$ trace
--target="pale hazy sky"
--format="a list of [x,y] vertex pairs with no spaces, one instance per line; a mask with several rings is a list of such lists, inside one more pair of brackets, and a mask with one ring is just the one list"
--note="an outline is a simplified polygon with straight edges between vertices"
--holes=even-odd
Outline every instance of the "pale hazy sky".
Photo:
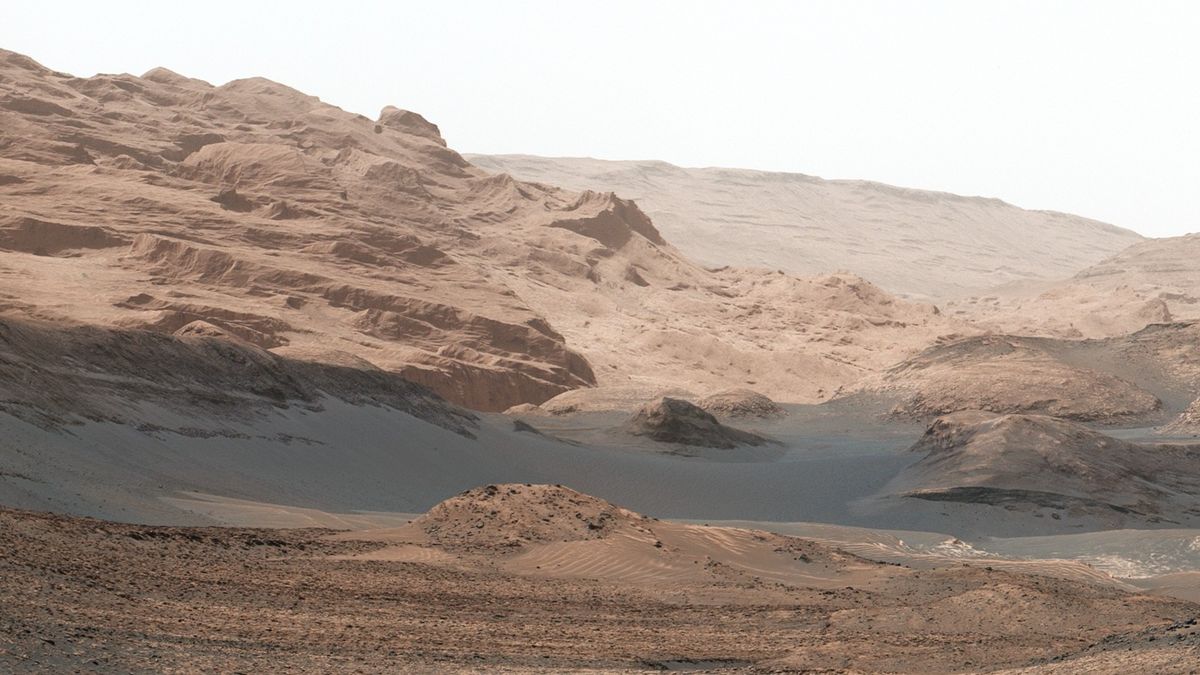
[[877,2],[528,1],[422,2],[85,2],[0,0],[0,46],[26,54],[52,68],[86,76],[101,72],[142,72],[159,65],[218,84],[256,74],[286,83],[340,107],[374,117],[385,103],[418,111],[440,125],[451,146],[461,151],[665,160],[685,166],[729,166],[799,172],[831,178],[863,178],[907,186],[998,197],[1022,206],[1075,212],[1161,237],[1200,229],[1200,2],[1007,1]]

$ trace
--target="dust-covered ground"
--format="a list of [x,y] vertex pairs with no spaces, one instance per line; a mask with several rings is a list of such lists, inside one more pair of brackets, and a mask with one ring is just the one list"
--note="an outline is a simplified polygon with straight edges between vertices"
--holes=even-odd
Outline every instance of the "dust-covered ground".
[[[1200,658],[1195,621],[1200,608],[1185,601],[1132,594],[1106,586],[964,565],[926,571],[868,561],[813,542],[759,532],[636,520],[590,538],[463,547],[459,538],[435,543],[411,535],[414,527],[333,536],[330,530],[150,527],[4,509],[0,514],[0,669],[12,672],[259,672],[536,671],[706,669],[854,672],[953,672],[1008,667],[1071,672],[1122,668],[1186,673]],[[555,569],[546,554],[554,552],[560,562],[593,558],[597,548],[666,561],[664,569],[694,568],[695,572],[627,578],[599,573],[593,577]]]

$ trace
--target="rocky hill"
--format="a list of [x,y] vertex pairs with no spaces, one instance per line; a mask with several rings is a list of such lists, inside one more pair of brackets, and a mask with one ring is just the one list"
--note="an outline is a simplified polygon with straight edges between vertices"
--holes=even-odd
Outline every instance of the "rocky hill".
[[912,450],[925,456],[894,481],[890,490],[907,497],[940,502],[997,506],[1012,510],[1048,511],[1053,519],[1102,518],[1117,526],[1121,523],[1172,524],[1194,523],[1200,515],[1194,500],[1200,492],[1200,446],[1137,444],[1113,438],[1069,421],[1038,415],[994,415],[976,412],[962,412],[937,419]]
[[1163,426],[1159,431],[1164,434],[1171,435],[1181,435],[1200,436],[1200,399],[1197,399],[1183,412],[1175,419],[1168,424]]
[[631,528],[644,530],[650,519],[593,496],[583,494],[559,485],[499,484],[474,488],[441,502],[413,523],[423,531],[430,542],[449,548],[466,549],[490,547],[515,548],[531,544],[580,541],[605,538],[620,530]]
[[840,397],[853,397],[865,393],[891,400],[895,416],[925,418],[965,410],[985,410],[996,414],[1031,413],[1105,424],[1140,423],[1159,424],[1185,409],[1200,393],[1200,357],[1193,346],[1200,337],[1200,321],[1153,324],[1131,335],[1087,340],[990,334],[943,341],[841,392]]
[[783,401],[820,401],[841,385],[896,361],[958,326],[927,305],[903,302],[850,274],[801,279],[773,272],[705,269],[674,249],[637,205],[608,192],[570,192],[483,171],[446,146],[437,127],[417,114],[389,107],[374,120],[347,112],[283,85],[256,77],[215,86],[168,71],[81,78],[54,72],[19,54],[0,51],[0,310],[13,316],[172,333],[199,320],[256,347],[312,362],[363,362],[429,387],[451,401],[484,410],[501,410],[579,388],[650,383],[712,390],[747,385]]
[[660,443],[715,448],[728,450],[742,445],[757,446],[765,444],[768,440],[756,434],[727,426],[719,422],[712,413],[690,402],[674,398],[665,397],[642,406],[626,423],[627,431],[636,436],[646,437]]

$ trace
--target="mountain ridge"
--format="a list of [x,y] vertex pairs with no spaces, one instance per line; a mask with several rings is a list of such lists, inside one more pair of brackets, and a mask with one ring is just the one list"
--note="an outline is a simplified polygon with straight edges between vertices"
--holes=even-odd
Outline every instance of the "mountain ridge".
[[[589,158],[466,154],[475,165],[523,178],[573,188],[613,189],[636,200],[683,252],[708,265],[761,266],[804,276],[850,269],[893,293],[937,301],[982,292],[1007,282],[1063,278],[1144,238],[1129,229],[1058,211],[1023,209],[1000,199],[905,187],[858,179],[828,179],[798,173],[717,167],[685,168],[658,160],[600,160]],[[1062,246],[1047,246],[1046,228],[1052,230]],[[973,249],[984,246],[995,259],[990,263]],[[881,198],[893,200],[883,208],[874,201]],[[795,187],[791,191],[774,189],[781,185]],[[873,247],[860,247],[870,237]]]

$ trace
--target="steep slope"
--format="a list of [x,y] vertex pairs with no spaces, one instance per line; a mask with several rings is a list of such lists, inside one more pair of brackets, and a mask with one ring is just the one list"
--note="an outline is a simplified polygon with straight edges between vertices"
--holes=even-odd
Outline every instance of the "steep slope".
[[[0,260],[7,306],[33,315],[172,331],[197,319],[205,320],[266,349],[287,346],[304,352],[346,351],[433,388],[450,399],[489,410],[595,383],[591,369],[536,312],[477,266],[445,253],[459,241],[481,239],[464,224],[493,217],[498,185],[445,147],[435,128],[415,115],[388,110],[375,123],[288,88],[262,79],[238,80],[217,88],[158,69],[142,77],[100,75],[87,80],[49,71],[23,56],[0,53],[0,170],[4,192],[0,218]],[[548,224],[609,217],[624,205],[609,197],[538,192],[502,205],[518,219],[533,211]]]
[[949,313],[976,321],[988,327],[1027,334],[1095,338],[1122,335],[1136,331],[1154,323],[1200,319],[1200,233],[1185,236],[1148,240],[1132,245],[1116,254],[1069,277],[1052,283],[996,289],[987,297],[966,299],[949,305]]
[[687,255],[707,264],[764,267],[807,276],[849,269],[892,292],[941,301],[1013,281],[1052,280],[1065,277],[1142,239],[1136,233],[1081,217],[1053,212],[1024,210],[997,200],[902,188],[864,181],[825,180],[807,175],[720,168],[689,169],[654,161],[606,161],[582,158],[549,158],[520,155],[467,155],[476,166],[530,180],[577,189],[612,190],[637,201],[668,238]]
[[748,383],[780,400],[821,400],[836,387],[890,363],[959,327],[928,306],[901,302],[856,277],[838,275],[806,280],[760,271],[705,271],[672,248],[637,206],[610,193],[574,193],[482,172],[447,147],[436,126],[415,113],[387,107],[376,121],[346,112],[285,86],[256,77],[215,87],[159,68],[144,74],[79,78],[51,71],[20,55],[0,51],[0,310],[15,315],[172,332],[199,319],[258,347],[313,361],[360,360],[428,386],[451,401],[487,411],[540,402],[573,388],[651,383],[713,389]]
[[1190,523],[1200,518],[1195,500],[1200,491],[1200,446],[1141,445],[1115,439],[1069,421],[1038,415],[1006,415],[997,417],[985,413],[965,412],[938,418],[912,450],[926,455],[891,484],[888,491],[907,497],[944,502],[979,504],[1029,510],[1049,509],[1055,519],[1094,516],[1130,522],[1159,523]]
[[359,363],[347,365],[298,360],[274,354],[196,321],[172,335],[140,330],[49,323],[0,317],[0,412],[52,431],[86,422],[112,422],[134,426],[148,434],[160,429],[145,419],[164,410],[213,421],[244,419],[293,406],[319,412],[327,397],[348,403],[387,406],[468,437],[476,416],[446,403],[424,388],[392,373]]

